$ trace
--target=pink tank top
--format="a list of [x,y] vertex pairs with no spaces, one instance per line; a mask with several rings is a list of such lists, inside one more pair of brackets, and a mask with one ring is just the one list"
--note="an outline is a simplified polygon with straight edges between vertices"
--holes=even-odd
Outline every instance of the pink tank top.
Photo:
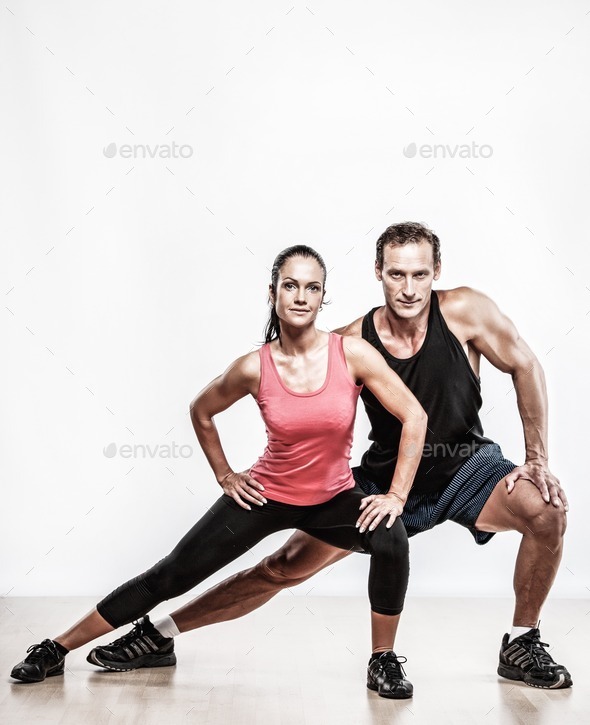
[[327,375],[323,385],[316,391],[309,393],[297,393],[287,388],[280,377],[267,343],[260,349],[261,375],[257,402],[266,427],[268,441],[264,453],[250,469],[250,475],[265,486],[264,494],[268,499],[301,506],[323,503],[342,491],[354,487],[354,481],[349,464],[357,402],[362,386],[355,383],[348,370],[344,354],[342,336],[331,332],[329,338]]

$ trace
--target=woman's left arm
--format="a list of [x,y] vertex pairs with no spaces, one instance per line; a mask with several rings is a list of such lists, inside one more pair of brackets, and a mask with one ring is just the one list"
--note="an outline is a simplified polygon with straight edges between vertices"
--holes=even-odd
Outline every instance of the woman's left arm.
[[352,375],[369,389],[384,407],[402,423],[402,430],[396,466],[389,491],[385,494],[367,496],[361,503],[362,512],[356,524],[362,533],[367,529],[372,531],[384,518],[388,516],[387,527],[391,527],[402,511],[421,459],[427,427],[427,415],[419,402],[395,372],[391,370],[379,352],[365,340],[351,337],[344,337],[344,349],[347,362]]

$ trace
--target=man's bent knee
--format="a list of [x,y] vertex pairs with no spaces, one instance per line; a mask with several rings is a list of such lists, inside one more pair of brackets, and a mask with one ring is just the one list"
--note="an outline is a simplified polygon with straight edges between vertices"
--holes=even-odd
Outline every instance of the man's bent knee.
[[530,510],[525,511],[523,518],[523,525],[521,528],[521,533],[526,536],[535,536],[545,540],[550,540],[555,543],[559,544],[565,533],[567,526],[567,516],[565,510],[562,505],[556,508],[553,504],[542,502],[530,507]]

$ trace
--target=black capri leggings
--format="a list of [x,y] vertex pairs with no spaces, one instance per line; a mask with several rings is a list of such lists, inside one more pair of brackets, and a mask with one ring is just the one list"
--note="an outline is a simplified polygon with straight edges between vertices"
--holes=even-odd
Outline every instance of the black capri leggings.
[[359,532],[355,525],[360,513],[360,502],[366,495],[358,486],[340,493],[326,503],[310,506],[297,506],[269,500],[262,506],[253,505],[251,510],[242,509],[230,496],[224,494],[178,543],[171,553],[145,572],[114,590],[97,605],[98,612],[113,627],[119,627],[144,615],[161,602],[185,593],[240,556],[268,535],[284,529],[299,529],[338,548],[369,553],[371,558],[368,588],[372,611],[392,616],[402,611],[409,573],[409,555],[406,531],[400,518],[388,529],[384,520],[372,531]]

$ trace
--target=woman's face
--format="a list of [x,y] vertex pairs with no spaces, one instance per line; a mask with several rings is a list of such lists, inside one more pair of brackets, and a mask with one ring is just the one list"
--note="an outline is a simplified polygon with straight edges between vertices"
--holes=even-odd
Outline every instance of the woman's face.
[[315,259],[295,256],[285,262],[279,272],[276,291],[276,297],[270,289],[271,299],[274,303],[277,314],[282,323],[298,328],[307,326],[315,321],[324,296],[324,276],[322,268]]

